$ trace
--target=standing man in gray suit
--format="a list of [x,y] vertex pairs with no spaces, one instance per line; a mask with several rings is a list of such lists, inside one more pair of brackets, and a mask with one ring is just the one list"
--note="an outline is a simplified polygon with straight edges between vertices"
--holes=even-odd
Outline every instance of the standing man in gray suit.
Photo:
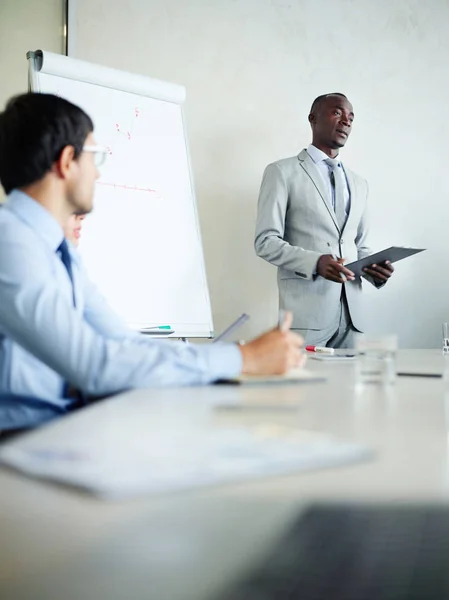
[[[354,118],[353,107],[344,94],[334,93],[318,97],[313,103],[309,116],[312,132],[312,144],[298,155],[269,164],[264,173],[259,198],[255,243],[256,254],[278,267],[278,280],[280,308],[292,311],[294,316],[292,328],[300,331],[305,340],[305,344],[341,348],[353,347],[353,332],[363,330],[361,308],[362,281],[343,265],[372,254],[368,244],[367,181],[342,165],[338,152],[345,144],[350,134]],[[393,266],[389,262],[365,268],[365,278],[377,287],[383,286],[393,273]]]

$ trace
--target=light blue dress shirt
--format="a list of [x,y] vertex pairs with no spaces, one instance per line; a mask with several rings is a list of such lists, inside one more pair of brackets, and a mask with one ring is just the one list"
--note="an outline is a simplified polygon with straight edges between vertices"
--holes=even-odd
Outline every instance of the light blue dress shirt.
[[197,345],[148,339],[130,330],[110,308],[87,276],[75,247],[70,246],[76,303],[73,307],[72,287],[67,271],[56,251],[63,238],[62,228],[50,213],[30,197],[17,190],[11,193],[0,211],[0,393],[25,394],[35,396],[61,408],[67,408],[72,401],[63,397],[64,382],[68,382],[89,395],[107,395],[134,388],[205,384],[221,378],[233,378],[241,372],[242,362],[239,348],[232,344]]
[[[334,199],[335,191],[331,181],[331,167],[324,161],[329,158],[325,153],[311,144],[307,149],[307,152],[315,164],[322,178],[328,192],[328,196],[331,201],[332,206],[335,207],[335,197]],[[348,214],[350,198],[350,193],[344,168],[340,160],[340,165],[344,174],[344,179],[346,182],[346,186],[344,192],[344,203],[346,214]],[[335,158],[339,160],[339,155]]]

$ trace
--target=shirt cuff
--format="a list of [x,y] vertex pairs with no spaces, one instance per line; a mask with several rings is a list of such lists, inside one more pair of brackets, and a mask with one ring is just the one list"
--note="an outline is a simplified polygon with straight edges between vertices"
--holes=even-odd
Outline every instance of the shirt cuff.
[[211,382],[223,379],[234,379],[241,374],[243,363],[242,355],[238,345],[226,343],[217,343],[209,348],[207,379]]

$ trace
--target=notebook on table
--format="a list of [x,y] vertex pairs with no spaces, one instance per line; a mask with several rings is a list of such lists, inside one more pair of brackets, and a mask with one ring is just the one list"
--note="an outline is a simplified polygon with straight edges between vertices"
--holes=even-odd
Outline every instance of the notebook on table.
[[243,375],[231,380],[220,380],[216,383],[221,383],[223,384],[230,383],[246,385],[264,385],[295,384],[317,382],[321,382],[326,381],[326,377],[321,374],[316,373],[303,368],[291,369],[288,373],[281,375]]

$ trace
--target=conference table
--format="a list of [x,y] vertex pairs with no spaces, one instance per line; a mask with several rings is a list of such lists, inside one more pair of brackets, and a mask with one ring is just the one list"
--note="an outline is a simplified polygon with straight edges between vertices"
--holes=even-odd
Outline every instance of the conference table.
[[[329,433],[337,439],[361,443],[373,449],[374,459],[350,465],[167,494],[149,495],[118,502],[107,502],[75,489],[33,479],[4,467],[0,468],[0,598],[7,600],[118,599],[211,600],[255,564],[296,517],[313,501],[394,502],[427,502],[446,503],[449,499],[449,380],[444,358],[439,350],[400,350],[397,359],[398,372],[444,375],[440,377],[399,376],[394,386],[357,388],[354,379],[354,361],[308,361],[307,368],[327,377],[325,382],[247,387],[234,384],[180,389],[134,390],[79,411],[26,436],[47,435],[49,440],[92,435],[117,415],[130,414],[122,422],[117,439],[118,446],[133,438],[132,419],[137,415],[152,433],[172,435],[174,428],[218,429],[237,425],[250,428],[265,426]],[[229,409],[216,406],[228,402]]]

